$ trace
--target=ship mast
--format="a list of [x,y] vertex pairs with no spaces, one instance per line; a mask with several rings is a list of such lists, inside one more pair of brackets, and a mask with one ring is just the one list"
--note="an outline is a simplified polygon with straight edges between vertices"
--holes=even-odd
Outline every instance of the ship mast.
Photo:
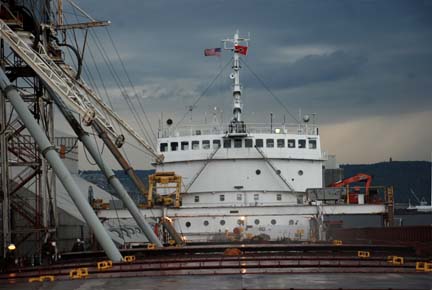
[[225,39],[221,41],[224,43],[224,50],[231,50],[234,54],[233,58],[232,73],[230,74],[230,78],[233,82],[233,117],[230,123],[229,127],[229,131],[230,135],[235,134],[235,135],[242,134],[246,134],[246,128],[244,123],[241,118],[242,110],[241,94],[240,73],[240,54],[246,55],[247,51],[249,38],[245,38],[239,37],[239,31],[237,30],[235,34],[233,39]]

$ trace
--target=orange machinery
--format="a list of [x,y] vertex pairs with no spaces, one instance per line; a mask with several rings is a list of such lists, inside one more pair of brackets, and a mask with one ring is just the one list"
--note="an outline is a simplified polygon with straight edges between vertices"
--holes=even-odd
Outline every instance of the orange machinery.
[[359,188],[355,188],[354,192],[349,192],[349,188],[348,188],[350,184],[360,182],[365,182],[365,201],[368,202],[369,200],[370,187],[372,182],[372,176],[362,173],[360,173],[353,176],[331,184],[330,183],[329,187],[342,187],[346,186],[347,187],[347,191],[348,197],[347,199],[349,203],[358,203],[358,198]]

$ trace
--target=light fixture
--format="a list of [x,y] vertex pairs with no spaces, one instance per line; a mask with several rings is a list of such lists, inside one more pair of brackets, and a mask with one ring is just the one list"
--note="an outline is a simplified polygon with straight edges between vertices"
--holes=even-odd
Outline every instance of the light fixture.
[[280,134],[281,133],[281,129],[279,128],[275,128],[275,132],[276,134]]
[[12,243],[8,245],[8,250],[11,251],[12,251],[16,250],[16,246]]

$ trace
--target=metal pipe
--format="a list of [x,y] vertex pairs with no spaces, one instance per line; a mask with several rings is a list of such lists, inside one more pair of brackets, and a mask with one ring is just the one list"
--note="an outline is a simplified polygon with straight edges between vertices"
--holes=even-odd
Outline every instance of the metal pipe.
[[104,127],[99,124],[99,121],[95,120],[93,126],[100,137],[112,153],[125,172],[129,177],[134,184],[142,195],[145,196],[147,195],[146,188],[142,181],[137,175],[135,171],[131,165],[127,162],[117,147],[112,141],[109,136]]
[[[84,139],[86,140],[90,137],[88,136],[82,140],[86,146],[96,162],[104,173],[110,183],[119,195],[122,200],[137,223],[151,243],[155,244],[158,247],[163,247],[163,245],[150,226],[143,217],[134,202],[116,177],[114,173],[104,162],[94,147],[94,144],[90,144],[86,145]],[[101,126],[95,120],[93,125],[101,138],[119,162],[124,169],[140,190],[140,188],[135,182],[138,182],[142,185],[141,190],[144,186],[132,168],[123,157]]]
[[0,70],[0,87],[8,98],[26,127],[37,143],[43,155],[52,167],[56,174],[74,202],[81,214],[84,218],[107,255],[110,260],[117,262],[122,261],[122,256],[102,224],[91,207],[88,203],[72,176],[60,158],[54,147],[49,141],[45,134],[34,119],[15,87],[12,86],[3,70]]
[[151,243],[155,244],[159,247],[163,247],[163,245],[144,218],[124,187],[115,175],[113,171],[105,162],[102,158],[98,149],[95,143],[86,131],[82,127],[75,117],[67,108],[67,107],[60,97],[55,94],[52,90],[49,90],[54,101],[78,137],[94,159],[96,163],[107,179],[109,183],[114,189],[127,208],[138,225]]

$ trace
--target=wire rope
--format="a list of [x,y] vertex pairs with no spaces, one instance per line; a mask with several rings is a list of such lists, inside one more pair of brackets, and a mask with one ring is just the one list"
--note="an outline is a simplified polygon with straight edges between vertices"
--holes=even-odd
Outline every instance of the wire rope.
[[[230,59],[224,66],[215,76],[210,83],[201,94],[194,102],[191,106],[188,107],[192,108],[195,107],[198,102],[205,96],[207,92],[213,85],[220,76],[221,74],[225,69],[231,61],[233,59]],[[182,123],[187,116],[192,110],[187,110],[180,120],[176,125],[173,130],[175,130],[178,126],[178,125]]]
[[271,90],[266,84],[252,69],[244,59],[241,59],[241,61],[248,69],[252,74],[260,83],[268,92],[284,109],[288,114],[291,117],[298,123],[299,123],[299,121],[288,109],[285,105]]

